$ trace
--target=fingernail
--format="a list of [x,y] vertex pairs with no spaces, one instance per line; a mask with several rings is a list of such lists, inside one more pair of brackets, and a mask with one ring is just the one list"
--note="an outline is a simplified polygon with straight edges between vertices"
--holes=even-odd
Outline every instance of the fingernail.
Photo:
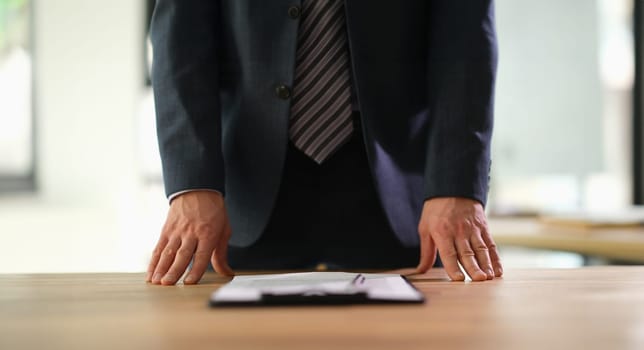
[[461,272],[457,272],[456,275],[457,279],[460,280],[465,278],[464,274]]
[[495,275],[492,269],[490,268],[486,270],[486,272],[489,278],[490,277],[494,277]]
[[174,282],[174,276],[171,274],[167,274],[162,278],[162,282]]
[[156,273],[152,279],[152,282],[156,283],[160,282],[160,281],[162,278],[163,277],[162,274],[158,273],[157,275]]
[[497,273],[497,276],[499,276],[503,274],[503,269],[501,267],[497,267],[496,269]]
[[191,284],[195,282],[195,278],[191,275],[187,276],[184,280],[184,283]]

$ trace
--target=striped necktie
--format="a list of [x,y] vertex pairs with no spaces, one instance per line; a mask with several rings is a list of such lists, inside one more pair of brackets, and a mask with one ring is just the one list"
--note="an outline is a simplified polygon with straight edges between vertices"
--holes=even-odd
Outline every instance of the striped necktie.
[[302,5],[302,12],[298,36],[295,71],[289,130],[289,135],[295,146],[319,164],[325,161],[347,141],[349,140],[353,131],[351,97],[350,65],[344,9],[344,0],[303,0]]

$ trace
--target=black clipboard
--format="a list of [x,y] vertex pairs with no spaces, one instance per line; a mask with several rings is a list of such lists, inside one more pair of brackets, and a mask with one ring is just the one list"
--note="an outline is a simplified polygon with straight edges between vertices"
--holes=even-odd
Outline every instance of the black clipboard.
[[[213,292],[208,305],[212,307],[295,306],[308,306],[374,304],[423,304],[426,300],[424,295],[402,275],[357,274],[351,283],[353,284],[362,277],[364,288],[352,288],[345,291],[330,290],[324,290],[312,285],[311,288],[291,293],[257,290],[253,297],[246,298],[242,297],[237,298],[229,296],[222,298],[218,296],[218,291]],[[381,286],[379,290],[369,289],[369,282],[379,278],[387,278],[389,282],[396,282],[398,290],[407,289],[403,295],[393,293],[389,296]],[[325,272],[318,272],[319,275]],[[287,277],[288,274],[281,274]]]

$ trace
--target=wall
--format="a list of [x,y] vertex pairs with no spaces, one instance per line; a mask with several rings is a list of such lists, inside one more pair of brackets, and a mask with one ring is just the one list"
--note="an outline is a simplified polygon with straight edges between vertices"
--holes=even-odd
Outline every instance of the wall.
[[550,174],[554,173],[580,175],[599,170],[602,165],[602,142],[601,125],[602,105],[599,66],[598,14],[596,1],[580,0],[544,0],[536,1],[496,0],[497,27],[500,46],[500,59],[497,90],[494,150],[494,169],[501,175],[515,174],[522,175]]
[[[37,152],[36,162],[38,195],[17,198],[1,198],[0,203],[0,231],[10,244],[3,244],[0,253],[0,272],[106,271],[140,269],[150,246],[149,240],[158,234],[157,220],[153,223],[154,230],[144,229],[145,221],[141,217],[142,190],[136,156],[139,101],[143,93],[143,60],[144,2],[131,0],[34,0],[35,81]],[[164,203],[161,195],[156,202]]]

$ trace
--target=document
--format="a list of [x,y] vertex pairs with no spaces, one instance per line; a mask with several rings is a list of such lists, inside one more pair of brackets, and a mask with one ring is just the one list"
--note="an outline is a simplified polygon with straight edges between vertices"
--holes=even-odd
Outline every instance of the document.
[[337,272],[309,272],[305,273],[295,273],[235,276],[230,282],[220,288],[211,295],[210,306],[261,305],[327,304],[395,303],[424,303],[424,296],[417,289],[402,276],[397,274],[368,274]]

